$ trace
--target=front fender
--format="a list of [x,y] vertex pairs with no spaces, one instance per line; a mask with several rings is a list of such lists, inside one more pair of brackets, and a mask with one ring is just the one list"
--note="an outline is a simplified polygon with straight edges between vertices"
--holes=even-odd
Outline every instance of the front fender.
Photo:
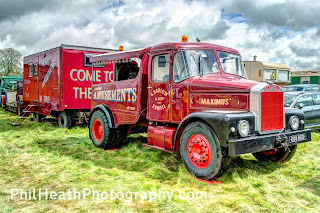
[[96,105],[92,110],[90,114],[89,120],[90,120],[93,113],[94,112],[98,110],[102,110],[105,114],[106,115],[108,120],[108,124],[110,128],[115,128],[113,115],[112,114],[108,108],[109,107],[107,107],[103,105]]
[[[291,116],[296,116],[298,117],[300,121],[303,120],[305,121],[305,117],[303,110],[295,108],[284,108],[285,118],[285,129],[286,131],[290,131],[291,130],[289,122]],[[305,127],[305,122],[302,124],[300,123],[299,129],[297,130],[303,130]]]
[[[253,134],[255,131],[255,117],[254,113],[250,112],[236,112],[232,113],[214,112],[195,112],[185,117],[179,125],[176,132],[174,140],[174,146],[176,149],[176,142],[178,138],[179,132],[190,123],[194,121],[202,121],[208,124],[213,129],[217,136],[219,140],[220,145],[227,148],[227,140],[230,138],[238,138],[238,122],[244,119],[248,121],[250,125],[250,129],[249,134]],[[231,133],[230,127],[234,127],[236,131]]]

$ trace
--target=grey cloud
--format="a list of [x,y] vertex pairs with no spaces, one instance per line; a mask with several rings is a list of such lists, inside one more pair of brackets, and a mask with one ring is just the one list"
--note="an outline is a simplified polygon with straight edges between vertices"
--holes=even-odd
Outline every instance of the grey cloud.
[[[19,49],[25,55],[53,47],[63,43],[78,45],[103,47],[108,48],[116,48],[120,45],[124,45],[126,49],[140,48],[163,42],[174,41],[180,41],[181,35],[185,34],[189,36],[189,41],[195,41],[196,36],[203,40],[238,49],[243,55],[246,60],[251,60],[253,55],[257,54],[261,58],[266,56],[267,61],[285,63],[292,67],[298,67],[311,69],[319,66],[320,59],[313,56],[320,53],[316,48],[320,40],[319,4],[309,4],[310,0],[302,6],[301,0],[293,1],[289,0],[285,3],[266,3],[262,5],[260,1],[246,0],[226,0],[213,3],[209,1],[192,1],[180,0],[176,1],[177,8],[172,8],[174,4],[168,0],[161,1],[153,1],[149,0],[136,2],[129,0],[122,1],[118,0],[109,1],[101,0],[81,0],[23,1],[19,0],[10,2],[0,0],[0,48],[12,46]],[[219,16],[223,8],[231,18],[227,20]],[[313,64],[305,63],[302,58],[312,56]],[[232,18],[232,14],[240,14],[244,17],[245,23],[239,24],[244,18],[240,17]],[[314,42],[314,49],[303,46],[308,42]],[[305,34],[304,28],[311,27],[318,32],[309,31]],[[285,43],[289,40],[295,41],[289,45]],[[233,39],[239,41],[234,43]],[[178,21],[174,19],[178,17]]]
[[129,20],[127,19],[119,21],[114,29],[115,33],[114,35],[117,39],[114,41],[116,42],[115,46],[126,43],[132,43],[134,48],[143,47],[150,46],[148,45],[153,45],[160,42],[165,42],[165,40],[175,37],[175,34],[179,34],[180,29],[176,28],[167,28],[170,18],[166,18],[159,22],[152,23],[151,25],[142,25],[141,23],[145,20],[152,17],[144,16],[134,18]]
[[267,4],[263,4],[259,1],[253,0],[244,0],[230,1],[221,4],[226,7],[226,12],[240,14],[245,17],[248,22],[254,24],[269,24],[277,26],[281,26],[290,28],[294,30],[300,30],[311,27],[318,26],[320,23],[320,4],[310,0],[304,1],[299,1],[289,0],[285,2],[279,3]]
[[29,13],[36,12],[50,6],[51,4],[55,4],[54,0],[50,2],[51,1],[27,0],[16,0],[14,1],[0,0],[0,6],[1,4],[0,11],[0,21],[7,20],[5,19],[10,19],[22,16]]
[[[92,15],[92,12],[96,11],[101,8],[107,8],[113,5],[115,6],[119,5],[120,0],[113,0],[109,1],[101,0],[96,0],[92,1],[88,0],[42,0],[9,0],[11,1],[4,0],[0,0],[0,22],[2,21],[15,19],[24,16],[31,14],[44,12],[44,11],[48,14],[56,14],[59,16],[75,16],[73,15],[82,16],[88,16]],[[42,21],[41,19],[38,21]]]
[[320,50],[318,49],[308,48],[300,47],[296,45],[291,43],[289,46],[289,47],[291,50],[296,56],[305,57],[319,56],[320,54]]
[[[292,70],[320,70],[320,66],[319,63],[312,63],[308,62],[303,59],[295,59],[292,68],[291,66]],[[320,58],[318,58],[318,60],[319,62]]]
[[268,27],[268,32],[264,33],[262,37],[260,38],[263,40],[271,39],[271,40],[275,41],[275,40],[283,38],[288,37],[289,34],[290,36],[290,31],[288,30],[279,29],[274,27]]
[[203,33],[204,34],[203,39],[207,40],[208,39],[223,39],[223,37],[227,31],[228,29],[229,31],[230,27],[225,20],[220,20],[215,24],[208,30],[203,30],[202,34]]

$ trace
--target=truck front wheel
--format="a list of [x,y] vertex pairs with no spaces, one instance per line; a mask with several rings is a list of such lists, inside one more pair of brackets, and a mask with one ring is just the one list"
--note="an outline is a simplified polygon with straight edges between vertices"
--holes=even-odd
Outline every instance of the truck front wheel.
[[283,147],[281,148],[274,149],[260,152],[254,153],[252,153],[255,158],[260,161],[266,161],[279,162],[284,163],[290,160],[294,155],[297,149],[297,145],[292,145],[294,146],[289,146],[287,150],[286,151]]
[[218,142],[218,139],[211,127],[204,123],[200,122],[193,122],[186,127],[183,132],[181,137],[180,152],[181,158],[183,163],[190,173],[201,179],[208,180],[219,177],[225,172],[228,165],[229,159],[226,153],[223,149]]

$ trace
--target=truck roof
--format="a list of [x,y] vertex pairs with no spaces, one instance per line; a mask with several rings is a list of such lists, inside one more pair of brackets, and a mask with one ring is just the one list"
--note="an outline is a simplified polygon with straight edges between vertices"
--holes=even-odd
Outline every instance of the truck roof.
[[81,50],[87,51],[102,52],[115,52],[119,51],[115,49],[99,48],[93,47],[79,46],[75,45],[61,44],[62,45],[53,48],[42,51],[25,56],[26,57],[32,56],[37,54],[53,50],[59,48],[64,49]]
[[198,42],[170,42],[166,43],[163,43],[150,47],[132,50],[115,52],[111,53],[106,53],[94,56],[90,58],[90,62],[95,62],[113,60],[117,60],[122,59],[139,57],[145,52],[148,50],[153,53],[169,50],[178,50],[206,49],[210,49],[229,52],[237,54],[240,54],[237,50],[230,48],[218,45],[206,43]]
[[165,50],[187,49],[210,49],[223,51],[232,52],[238,54],[240,53],[237,50],[230,48],[214,44],[199,42],[169,42],[167,43],[162,43],[151,47],[151,52],[157,52]]

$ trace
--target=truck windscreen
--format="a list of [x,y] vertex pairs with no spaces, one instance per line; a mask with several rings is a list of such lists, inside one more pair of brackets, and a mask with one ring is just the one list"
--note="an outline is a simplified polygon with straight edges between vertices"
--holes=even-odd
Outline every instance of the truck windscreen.
[[196,76],[202,74],[204,75],[214,73],[220,72],[219,66],[216,58],[214,52],[209,50],[210,51],[191,50],[193,51],[181,51],[177,52],[174,56],[173,65],[173,78],[175,82],[179,82],[191,77]]
[[223,68],[224,72],[242,77],[247,78],[247,75],[243,65],[243,63],[240,55],[238,55],[226,52],[218,52],[218,54],[222,68]]

